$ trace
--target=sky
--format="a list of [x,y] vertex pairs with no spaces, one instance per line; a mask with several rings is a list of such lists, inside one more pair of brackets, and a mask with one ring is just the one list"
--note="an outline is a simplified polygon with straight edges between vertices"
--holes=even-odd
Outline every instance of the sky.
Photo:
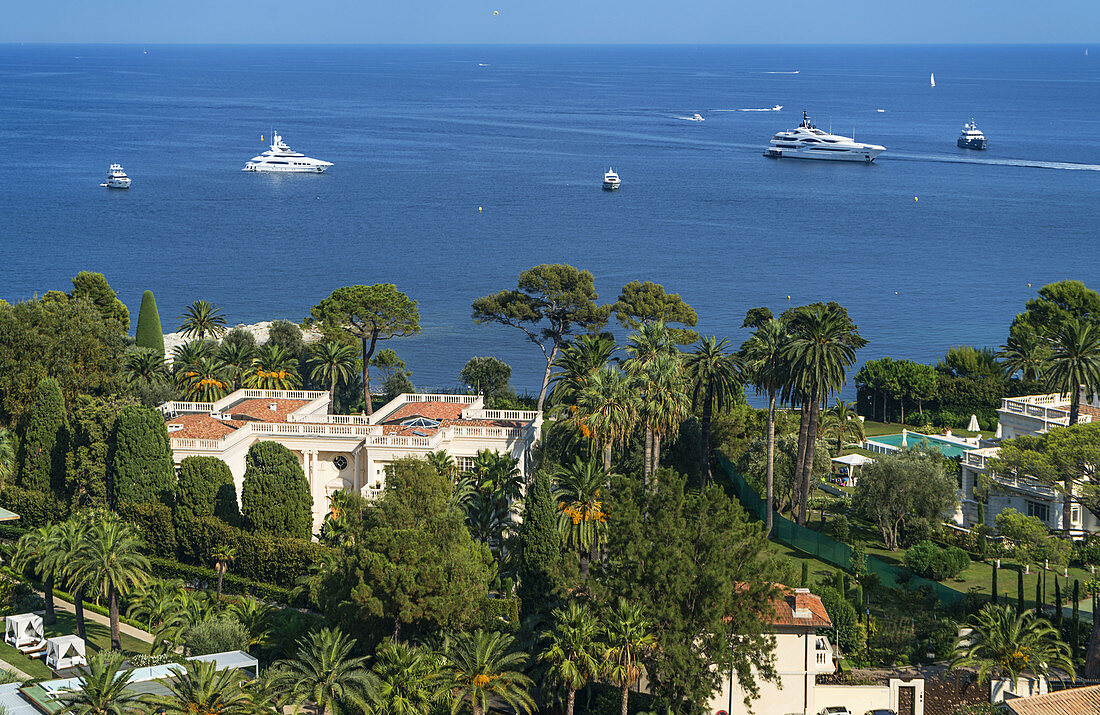
[[733,0],[546,0],[277,0],[0,0],[0,42],[157,43],[362,44],[729,44],[1084,43],[1100,38],[1100,0]]

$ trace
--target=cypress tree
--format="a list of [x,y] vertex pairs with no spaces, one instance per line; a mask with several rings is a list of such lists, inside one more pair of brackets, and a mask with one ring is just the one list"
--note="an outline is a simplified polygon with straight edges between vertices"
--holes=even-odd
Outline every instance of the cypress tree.
[[998,603],[998,572],[997,561],[992,561],[992,575],[991,598],[991,603],[995,605]]
[[312,536],[312,499],[308,483],[299,462],[291,450],[276,442],[264,441],[252,445],[246,457],[246,470],[242,486],[241,501],[242,526],[247,530],[275,536],[308,539]]
[[156,350],[160,355],[164,355],[164,343],[161,323],[154,295],[151,290],[146,290],[143,295],[141,303],[136,331],[135,340],[137,346]]
[[804,588],[808,588],[809,578],[809,571],[808,562],[802,561],[801,572],[800,587]]
[[67,450],[67,427],[65,405],[60,386],[56,379],[49,377],[40,380],[35,391],[23,438],[19,444],[23,456],[18,485],[25,489],[42,492],[61,489],[64,483],[65,457]]
[[1055,594],[1055,620],[1057,628],[1061,630],[1063,623],[1063,616],[1062,611],[1063,605],[1059,581],[1057,575],[1055,575],[1055,583],[1054,588]]
[[1080,619],[1079,616],[1079,581],[1075,578],[1072,593],[1072,612],[1071,635],[1071,654],[1074,661],[1078,656],[1079,632]]
[[208,456],[191,456],[182,460],[175,491],[175,507],[177,518],[195,518],[215,516],[230,524],[236,525],[239,520],[239,510],[233,476],[227,464],[219,458]]
[[1023,567],[1017,569],[1018,585],[1017,610],[1018,614],[1023,612],[1024,608],[1024,588]]
[[164,419],[158,411],[138,406],[128,406],[121,410],[116,421],[109,460],[109,486],[112,505],[163,501],[169,503],[174,472],[173,460]]
[[561,536],[557,524],[557,514],[549,475],[539,471],[525,497],[523,520],[520,536],[521,551],[519,569],[520,581],[518,591],[524,619],[530,615],[547,612],[555,581],[554,575],[559,566],[562,550]]
[[1037,574],[1035,601],[1035,606],[1037,614],[1041,614],[1043,609],[1041,585],[1041,573]]

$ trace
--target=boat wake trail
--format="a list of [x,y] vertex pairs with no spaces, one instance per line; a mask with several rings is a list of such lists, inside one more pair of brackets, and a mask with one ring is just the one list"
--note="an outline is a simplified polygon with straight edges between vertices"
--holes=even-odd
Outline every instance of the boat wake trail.
[[800,73],[800,71],[764,71],[763,74],[770,74],[791,75],[796,75]]
[[748,108],[726,109],[714,109],[708,111],[717,112],[765,112],[780,111],[780,109],[776,107],[770,108]]
[[1100,165],[1068,162],[1055,162],[1019,159],[1004,159],[969,157],[956,157],[948,155],[927,155],[890,152],[889,156],[885,155],[880,156],[878,161],[886,160],[924,161],[946,163],[971,164],[1028,168],[1086,171],[1100,171]]

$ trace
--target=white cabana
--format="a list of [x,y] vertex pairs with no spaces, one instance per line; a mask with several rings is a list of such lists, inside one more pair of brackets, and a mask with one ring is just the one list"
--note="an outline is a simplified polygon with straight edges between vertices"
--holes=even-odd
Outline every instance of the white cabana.
[[841,468],[846,468],[847,472],[848,486],[854,486],[856,479],[856,469],[861,468],[868,464],[874,463],[874,459],[858,454],[853,453],[831,459],[834,469]]
[[967,429],[972,432],[976,432],[980,431],[980,428],[976,414],[972,414]]
[[55,671],[87,665],[85,641],[74,634],[46,639],[46,665]]
[[32,613],[26,613],[5,617],[5,642],[25,653],[41,650],[45,642],[42,616]]

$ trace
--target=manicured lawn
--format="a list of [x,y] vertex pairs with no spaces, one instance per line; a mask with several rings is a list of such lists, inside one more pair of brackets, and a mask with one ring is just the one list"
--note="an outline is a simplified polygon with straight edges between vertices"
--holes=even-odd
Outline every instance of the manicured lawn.
[[[85,618],[88,637],[88,644],[92,650],[110,650],[110,635],[108,626]],[[51,626],[46,627],[46,633],[48,637],[71,634],[75,634],[77,630],[75,614],[58,610],[57,615],[57,623]],[[122,650],[129,652],[149,653],[151,648],[149,644],[129,636],[125,633],[121,633]]]
[[42,659],[33,659],[26,656],[17,649],[0,641],[0,659],[37,679],[49,679],[53,677],[52,671],[47,667]]

